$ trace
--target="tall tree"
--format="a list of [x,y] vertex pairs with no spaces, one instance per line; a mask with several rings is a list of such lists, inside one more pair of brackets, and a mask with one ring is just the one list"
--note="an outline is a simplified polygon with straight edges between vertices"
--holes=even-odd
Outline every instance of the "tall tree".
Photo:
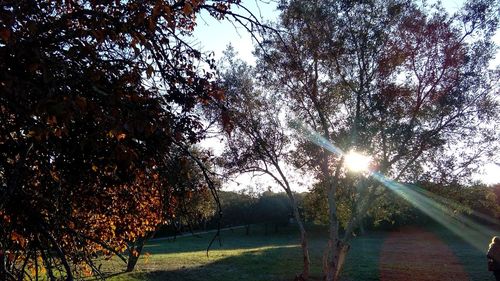
[[[252,19],[239,17],[230,11],[230,5],[238,5],[239,1],[156,1],[96,1],[92,0],[48,1],[6,1],[0,3],[0,280],[19,280],[34,275],[38,277],[43,267],[49,280],[62,279],[71,280],[83,274],[98,274],[98,269],[90,259],[98,252],[118,253],[124,250],[127,244],[155,228],[162,218],[168,184],[159,174],[167,168],[164,161],[173,143],[191,144],[203,137],[196,106],[222,99],[222,94],[213,82],[213,61],[185,42],[195,26],[196,15],[204,9],[219,20],[229,16],[239,21]],[[209,66],[202,71],[197,68],[200,64]]]
[[230,45],[226,51],[224,65],[221,69],[222,86],[225,90],[226,98],[222,107],[228,109],[221,112],[222,116],[219,120],[230,120],[222,124],[225,129],[229,125],[231,130],[226,133],[226,149],[222,156],[223,164],[228,174],[253,173],[265,174],[270,177],[283,189],[290,200],[294,216],[300,231],[303,256],[303,271],[300,278],[307,279],[309,275],[309,266],[310,262],[306,232],[291,185],[291,173],[285,168],[285,160],[289,157],[290,145],[290,139],[281,118],[282,113],[280,109],[281,104],[275,96],[269,95],[261,89],[253,78],[256,70],[236,58],[234,51]]
[[[350,172],[344,166],[344,154],[338,151],[356,151],[370,156],[378,171],[395,180],[414,182],[420,179],[447,182],[469,176],[474,162],[492,152],[498,143],[498,131],[493,127],[498,118],[498,83],[499,71],[487,68],[496,50],[490,36],[497,30],[499,5],[496,1],[470,1],[456,14],[450,16],[439,4],[428,6],[404,0],[384,0],[350,1],[323,0],[313,1],[292,0],[281,3],[282,14],[277,28],[282,30],[281,37],[268,37],[257,67],[269,90],[278,93],[290,110],[287,119],[294,119],[301,124],[299,131],[325,145],[320,147],[303,137],[297,147],[295,163],[315,173],[328,198],[329,240],[325,251],[323,268],[325,280],[338,280],[356,226],[375,200],[385,192],[379,182],[363,174]],[[347,190],[354,200],[344,234],[340,233],[338,190]]]

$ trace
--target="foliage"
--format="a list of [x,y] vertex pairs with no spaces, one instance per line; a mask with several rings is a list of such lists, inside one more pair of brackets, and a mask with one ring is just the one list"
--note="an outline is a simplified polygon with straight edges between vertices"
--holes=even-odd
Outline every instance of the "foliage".
[[219,195],[221,203],[222,219],[222,226],[230,226],[249,225],[257,222],[255,216],[256,212],[254,207],[257,200],[255,196],[251,194],[247,194],[243,191],[237,192],[220,191]]
[[[421,182],[408,187],[423,191],[429,198],[446,207],[452,212],[458,215],[469,215],[473,217],[478,216],[480,220],[484,214],[490,218],[485,222],[491,222],[491,220],[498,217],[500,213],[500,208],[497,202],[497,198],[493,191],[488,186],[477,184],[464,186],[458,183],[446,185],[437,184],[428,182],[426,183]],[[392,228],[410,224],[428,222],[432,219],[404,200],[391,193],[387,193],[382,196],[373,202],[373,207],[365,214],[364,227],[370,228],[374,228],[391,226]],[[317,224],[324,225],[328,225],[328,204],[324,188],[320,187],[318,182],[306,195],[304,205],[305,216],[306,220]],[[349,220],[350,214],[349,202],[346,197],[337,195],[339,202],[337,209],[341,226],[344,230]]]
[[[0,279],[17,280],[44,272],[49,280],[64,279],[99,273],[91,259],[97,253],[122,252],[128,243],[152,230],[163,220],[162,213],[170,214],[175,210],[166,197],[172,198],[163,175],[170,173],[164,162],[173,144],[187,146],[203,137],[199,114],[194,107],[222,99],[222,93],[213,82],[213,61],[183,41],[195,27],[196,15],[203,9],[220,20],[231,14],[229,6],[239,1],[112,1],[77,0],[71,1],[2,1],[0,11]],[[203,72],[198,69],[199,64],[207,66]]]
[[[182,227],[187,226],[191,231],[193,226],[199,225],[206,222],[210,219],[216,220],[215,216],[217,204],[212,199],[212,193],[219,189],[219,184],[215,182],[211,165],[210,153],[194,146],[190,148],[177,147],[172,149],[166,157],[164,169],[160,175],[165,184],[161,191],[162,204],[163,208],[161,217],[163,221],[157,224],[157,228],[168,226],[176,227],[176,231],[182,231]],[[141,255],[144,244],[155,232],[150,231],[136,240],[128,243],[127,248],[129,255],[127,262],[127,271],[133,271],[140,255]]]
[[[329,221],[328,214],[328,203],[326,189],[323,183],[317,181],[305,196],[304,201],[304,211],[306,220],[313,223],[321,225],[328,225]],[[336,196],[338,203],[336,209],[341,227],[345,229],[351,216],[353,201],[349,194],[341,193],[349,190],[339,189]]]
[[455,213],[462,214],[473,215],[477,213],[490,217],[490,220],[496,218],[500,215],[500,205],[498,205],[496,196],[491,188],[483,184],[474,184],[465,186],[457,183],[448,185],[439,185],[431,183],[419,183],[418,185],[436,196],[436,200],[449,206]]
[[500,207],[500,183],[498,183],[494,185],[490,188],[492,188],[492,192],[496,195],[496,199],[497,205],[499,205]]
[[231,46],[228,46],[222,61],[221,86],[226,92],[223,108],[230,109],[219,113],[216,109],[215,116],[219,114],[223,117],[219,120],[230,119],[230,130],[228,130],[227,122],[222,122],[221,127],[226,130],[225,138],[226,142],[226,148],[221,158],[221,162],[228,175],[247,173],[269,177],[276,184],[282,188],[289,200],[293,216],[301,233],[301,245],[303,250],[304,262],[301,278],[308,279],[309,263],[306,232],[294,193],[291,186],[293,171],[285,163],[290,158],[291,146],[291,138],[284,125],[282,105],[278,97],[266,91],[262,84],[253,79],[257,72],[255,68],[249,66],[240,60],[236,59],[236,54]]
[[289,200],[285,193],[274,193],[270,191],[266,191],[260,195],[255,207],[257,213],[257,217],[259,222],[270,223],[274,224],[276,229],[279,225],[283,226],[288,224],[290,218],[292,217],[293,211]]
[[[428,181],[443,184],[459,181],[466,182],[474,168],[474,163],[494,153],[499,139],[495,124],[498,120],[498,71],[487,68],[496,50],[491,38],[498,26],[498,3],[490,0],[469,2],[456,14],[450,15],[438,4],[432,6],[418,5],[411,1],[387,0],[355,1],[314,1],[292,0],[282,2],[282,13],[277,28],[283,31],[280,37],[267,36],[258,64],[260,79],[266,83],[266,88],[279,94],[288,108],[288,120],[296,120],[297,132],[306,136],[300,140],[294,155],[296,166],[314,173],[318,181],[322,183],[328,199],[329,241],[324,263],[326,280],[337,280],[355,228],[359,221],[386,191],[375,179],[347,171],[343,165],[344,155],[330,151],[356,151],[370,155],[375,166],[371,168],[394,180],[406,182]],[[352,204],[347,205],[350,213],[344,236],[339,233],[343,206],[338,194],[343,194]],[[332,143],[335,149],[326,149]],[[323,147],[310,141],[327,145]]]

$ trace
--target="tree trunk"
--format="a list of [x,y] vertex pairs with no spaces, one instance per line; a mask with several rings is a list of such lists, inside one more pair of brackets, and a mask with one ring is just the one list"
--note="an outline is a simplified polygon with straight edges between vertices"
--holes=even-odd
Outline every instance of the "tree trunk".
[[300,279],[306,281],[308,280],[310,272],[310,259],[308,251],[308,242],[305,230],[301,222],[300,222],[299,226],[300,230],[301,240],[301,246],[303,254],[303,271],[300,276]]
[[130,272],[134,271],[136,265],[140,256],[145,243],[149,238],[153,236],[152,234],[149,234],[145,237],[138,238],[135,242],[133,242],[129,248],[128,258],[126,272]]
[[[291,203],[293,210],[293,214],[296,221],[299,227],[301,238],[301,245],[303,253],[303,271],[300,275],[296,277],[296,280],[308,280],[310,271],[310,259],[308,251],[308,245],[306,231],[301,218],[297,203],[294,196],[287,178],[281,169],[277,161],[276,160],[273,164],[276,168],[281,177],[282,181],[275,179],[282,187],[285,191]],[[267,231],[267,224],[266,229]]]
[[285,188],[286,193],[289,198],[292,205],[294,217],[299,228],[301,239],[301,246],[303,254],[303,271],[297,279],[305,281],[309,279],[310,269],[310,259],[308,249],[308,242],[305,228],[298,209],[297,203],[290,188]]
[[309,250],[307,240],[307,233],[303,223],[300,215],[299,208],[296,201],[291,188],[283,173],[278,169],[283,178],[286,185],[283,186],[292,206],[293,212],[293,216],[299,227],[300,235],[300,245],[302,248],[302,257],[303,265],[301,274],[294,279],[298,280],[305,281],[309,280],[309,275],[311,263],[311,259],[309,257]]
[[338,280],[348,248],[344,250],[345,244],[339,239],[339,229],[340,223],[337,215],[336,202],[336,188],[338,173],[340,169],[341,162],[333,178],[329,175],[328,162],[326,156],[323,161],[322,169],[328,184],[327,187],[327,195],[329,211],[329,240],[323,258],[323,273],[325,281],[338,281]]
[[127,265],[126,272],[130,272],[134,271],[136,265],[139,258],[139,256],[136,256],[132,254],[129,254],[128,262]]
[[345,259],[350,248],[350,244],[345,244],[340,241],[336,243],[329,243],[329,247],[334,244],[336,245],[329,250],[334,252],[332,255],[325,255],[331,259],[326,262],[327,267],[324,278],[325,281],[336,281],[340,280],[340,276],[343,266],[345,262]]

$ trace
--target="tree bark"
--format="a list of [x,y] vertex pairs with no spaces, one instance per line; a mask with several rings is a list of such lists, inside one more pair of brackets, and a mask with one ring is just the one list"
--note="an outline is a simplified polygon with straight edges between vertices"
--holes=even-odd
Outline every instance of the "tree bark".
[[345,262],[345,259],[350,248],[350,244],[345,244],[340,241],[336,241],[338,242],[331,246],[333,246],[331,250],[335,251],[331,256],[331,260],[328,261],[326,274],[324,278],[327,281],[336,281],[340,280],[340,276],[343,266]]
[[129,248],[128,258],[126,272],[130,272],[134,271],[135,267],[142,252],[144,246],[147,240],[153,236],[155,232],[151,232],[153,233],[148,234],[144,237],[139,238],[134,242],[132,244]]
[[292,195],[293,200],[292,198],[291,200],[293,209],[294,216],[299,228],[301,239],[301,246],[303,254],[303,271],[300,276],[300,279],[305,281],[309,279],[310,269],[310,259],[308,249],[308,245],[307,234],[303,223],[301,219],[300,214],[298,210],[298,207]]
[[303,271],[301,274],[301,280],[305,281],[309,279],[310,269],[310,259],[308,251],[308,242],[305,230],[301,222],[300,222],[299,226],[301,234],[301,246],[303,254]]
[[323,270],[324,280],[329,281],[337,281],[344,261],[340,259],[343,254],[343,244],[339,237],[339,220],[337,215],[336,202],[336,192],[338,181],[338,177],[343,160],[343,159],[339,162],[334,176],[330,175],[330,171],[328,163],[328,153],[323,154],[322,172],[327,185],[327,195],[329,211],[329,240],[323,258]]
[[146,240],[141,238],[140,241],[136,241],[132,247],[131,245],[129,252],[129,256],[127,264],[126,272],[130,272],[134,271],[136,265],[143,248],[145,241]]

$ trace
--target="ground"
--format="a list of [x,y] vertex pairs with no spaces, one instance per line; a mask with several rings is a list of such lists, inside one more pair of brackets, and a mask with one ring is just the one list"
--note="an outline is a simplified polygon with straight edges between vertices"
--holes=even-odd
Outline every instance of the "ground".
[[382,246],[382,250],[380,256],[380,279],[383,281],[404,281],[408,280],[419,281],[468,281],[469,279],[462,264],[449,247],[436,235],[420,227],[406,227],[397,231],[391,232],[385,240]]
[[[112,281],[137,281],[141,280],[162,281],[166,280],[187,281],[233,280],[244,281],[279,281],[292,280],[296,273],[300,272],[301,266],[300,248],[298,244],[298,236],[294,226],[285,228],[281,228],[278,233],[265,235],[262,228],[254,227],[249,235],[245,235],[243,229],[228,230],[223,232],[221,245],[215,244],[207,258],[206,248],[214,233],[206,233],[199,237],[182,237],[175,240],[158,240],[150,242],[145,249],[145,255],[141,256],[136,272],[123,274],[124,265],[115,260],[103,264],[103,268],[113,275]],[[348,256],[342,277],[344,281],[436,281],[493,281],[493,276],[487,270],[484,252],[473,248],[444,228],[435,226],[411,226],[388,232],[373,232],[358,237],[353,241],[351,250]],[[321,280],[321,255],[325,244],[323,228],[311,228],[309,233],[313,280]],[[489,241],[485,241],[486,248]]]

